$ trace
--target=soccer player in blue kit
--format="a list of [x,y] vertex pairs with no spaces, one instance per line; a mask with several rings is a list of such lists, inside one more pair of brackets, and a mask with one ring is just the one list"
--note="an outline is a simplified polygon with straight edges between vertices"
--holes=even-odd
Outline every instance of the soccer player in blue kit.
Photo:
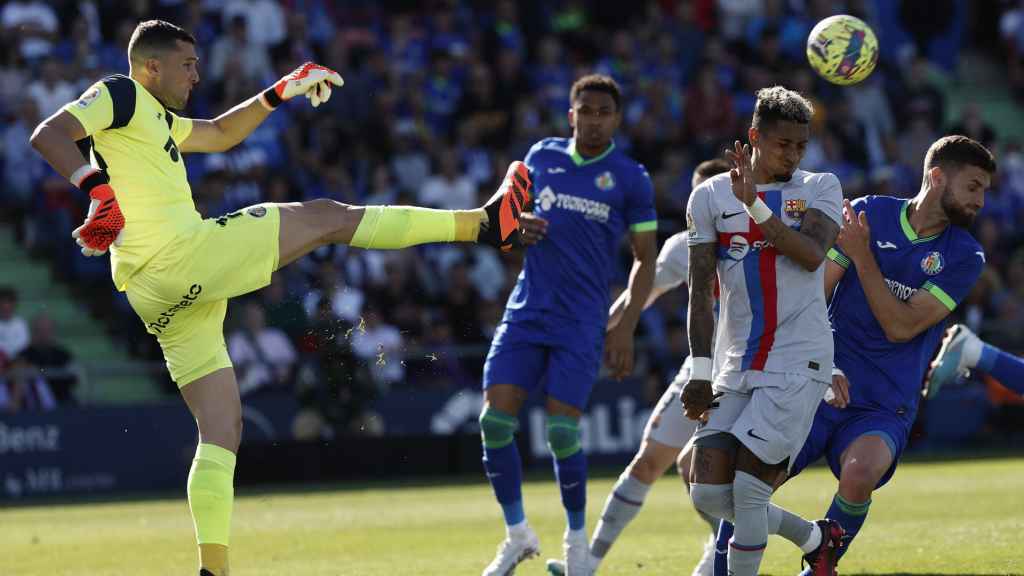
[[[484,406],[480,416],[484,466],[504,515],[507,533],[493,561],[483,570],[484,576],[507,575],[523,560],[539,555],[539,540],[526,521],[521,492],[521,461],[514,438],[520,409],[530,392],[539,389],[546,395],[547,438],[568,522],[564,545],[568,576],[585,573],[588,550],[585,528],[586,464],[580,441],[579,420],[599,371],[602,352],[613,377],[621,378],[631,373],[633,361],[633,333],[654,281],[656,253],[656,217],[651,180],[644,167],[617,150],[612,138],[621,121],[621,93],[616,81],[604,75],[588,75],[577,80],[571,88],[568,118],[574,137],[543,139],[532,147],[524,160],[531,174],[535,201],[532,216],[525,212],[521,224],[527,248],[523,269],[508,300],[503,320],[497,329],[483,370]],[[621,321],[606,334],[610,284],[621,237],[628,229],[634,259],[627,287],[628,294]]]
[[[935,141],[926,153],[921,191],[911,200],[881,196],[868,196],[844,203],[844,223],[834,248],[830,250],[824,279],[835,343],[834,366],[849,380],[849,400],[843,409],[821,402],[809,435],[789,473],[790,478],[824,455],[840,486],[825,517],[838,521],[845,531],[843,545],[834,551],[838,562],[863,525],[871,503],[871,493],[888,482],[906,445],[917,410],[922,382],[944,330],[942,321],[964,299],[982,271],[985,253],[967,230],[984,204],[984,194],[996,169],[994,157],[984,146],[964,136],[948,136]],[[791,540],[803,521],[787,517],[778,533]],[[718,548],[728,541],[730,527],[723,523]]]

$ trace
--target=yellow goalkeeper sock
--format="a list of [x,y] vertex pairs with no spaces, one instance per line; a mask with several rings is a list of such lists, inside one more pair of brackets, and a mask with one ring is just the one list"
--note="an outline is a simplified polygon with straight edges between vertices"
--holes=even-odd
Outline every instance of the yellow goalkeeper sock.
[[203,443],[198,446],[188,479],[187,490],[189,503],[194,523],[200,555],[200,566],[218,576],[225,576],[228,572],[228,548],[233,499],[233,479],[236,457],[234,453],[217,445]]
[[366,206],[360,222],[350,241],[350,245],[362,248],[385,249],[398,249],[425,243],[442,242],[475,242],[481,225],[488,217],[482,209],[472,210],[440,210],[408,206]]

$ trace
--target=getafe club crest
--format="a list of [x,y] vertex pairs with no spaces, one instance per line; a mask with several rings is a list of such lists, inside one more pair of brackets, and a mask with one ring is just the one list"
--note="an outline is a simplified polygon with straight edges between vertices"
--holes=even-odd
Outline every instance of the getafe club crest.
[[944,266],[944,260],[941,254],[936,251],[934,251],[927,254],[921,261],[921,268],[923,272],[930,276],[934,276],[943,270]]
[[615,185],[615,181],[613,176],[610,171],[606,171],[598,176],[595,180],[595,184],[600,190],[605,191],[611,190]]
[[806,211],[806,201],[803,199],[787,199],[784,203],[784,213],[790,218],[794,220],[802,220],[803,216]]

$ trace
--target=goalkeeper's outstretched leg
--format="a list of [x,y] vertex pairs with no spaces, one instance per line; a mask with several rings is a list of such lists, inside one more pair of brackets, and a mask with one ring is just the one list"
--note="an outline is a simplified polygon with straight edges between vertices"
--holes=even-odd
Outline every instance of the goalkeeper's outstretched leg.
[[522,245],[523,237],[519,230],[520,213],[529,210],[531,180],[527,168],[521,161],[511,163],[500,188],[483,207],[473,210],[441,210],[410,206],[353,206],[327,199],[319,199],[301,203],[278,204],[280,218],[279,241],[279,266],[283,266],[324,245],[336,243],[371,249],[399,249],[424,243],[445,242],[481,242],[506,251]]

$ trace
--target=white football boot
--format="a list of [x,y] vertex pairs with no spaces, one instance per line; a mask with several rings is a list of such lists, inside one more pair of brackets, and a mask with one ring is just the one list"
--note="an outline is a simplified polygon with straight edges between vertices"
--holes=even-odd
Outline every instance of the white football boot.
[[498,547],[496,555],[492,562],[484,569],[482,576],[511,576],[515,571],[516,566],[527,559],[539,556],[540,552],[539,539],[533,530],[527,525],[523,529],[510,531],[507,537]]

